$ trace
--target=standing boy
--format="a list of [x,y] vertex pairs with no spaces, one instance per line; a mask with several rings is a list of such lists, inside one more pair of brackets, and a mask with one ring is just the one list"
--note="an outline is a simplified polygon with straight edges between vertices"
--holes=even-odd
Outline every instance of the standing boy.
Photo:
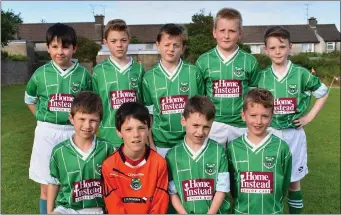
[[143,95],[145,104],[149,107],[150,112],[153,116],[152,134],[149,141],[156,145],[158,153],[164,157],[169,149],[178,143],[182,141],[185,134],[185,129],[180,123],[186,101],[191,97],[198,94],[203,95],[203,83],[201,74],[197,67],[181,60],[181,55],[183,54],[187,41],[187,37],[183,27],[175,24],[165,24],[160,30],[157,36],[157,40],[156,44],[161,56],[161,60],[149,71],[143,76]]
[[[300,213],[303,207],[303,201],[300,180],[308,173],[307,160],[307,153],[306,136],[303,127],[313,120],[318,113],[322,108],[328,97],[328,88],[322,83],[318,77],[313,75],[306,69],[298,65],[293,64],[288,58],[289,53],[291,49],[290,35],[289,31],[282,27],[278,26],[274,26],[267,30],[264,37],[265,47],[265,51],[272,61],[272,66],[262,71],[260,77],[258,85],[261,88],[265,88],[271,91],[274,97],[274,117],[271,124],[274,134],[278,136],[287,142],[293,155],[293,162],[292,167],[291,182],[288,199],[289,207],[289,212],[293,214]],[[311,110],[306,114],[310,102],[311,94],[317,99]]]
[[52,151],[50,166],[50,173],[53,179],[49,181],[48,190],[48,213],[69,214],[103,214],[104,202],[102,198],[102,190],[101,167],[103,162],[114,150],[114,145],[106,140],[96,137],[96,133],[103,115],[103,106],[100,97],[96,94],[90,91],[84,91],[77,94],[71,106],[71,111],[69,118],[74,127],[75,134],[70,138],[56,145]]
[[215,108],[213,104],[207,97],[201,96],[193,96],[186,104],[181,122],[182,125],[186,127],[186,135],[181,143],[169,150],[166,156],[169,169],[169,188],[170,198],[173,206],[179,214],[215,214],[219,213],[224,214],[228,214],[230,206],[227,194],[230,190],[228,167],[228,162],[225,154],[224,147],[207,137],[214,119],[215,113]]
[[88,71],[75,60],[72,59],[72,55],[77,51],[77,39],[76,34],[73,28],[64,24],[58,23],[48,28],[46,36],[47,49],[52,60],[46,64],[37,69],[27,84],[25,95],[25,102],[37,120],[37,126],[35,130],[35,135],[29,170],[29,178],[41,184],[40,203],[40,213],[46,213],[47,186],[50,176],[49,164],[52,149],[57,144],[67,139],[73,134],[74,130],[70,123],[68,116],[74,96],[79,92],[83,90],[91,90],[91,77]]
[[256,58],[250,54],[242,50],[238,47],[237,42],[242,38],[242,19],[241,14],[237,10],[230,8],[223,8],[217,13],[214,24],[213,35],[217,42],[217,47],[210,50],[199,57],[196,64],[203,74],[206,95],[212,100],[216,108],[216,116],[209,137],[221,144],[225,145],[227,141],[231,141],[244,133],[245,129],[245,124],[242,120],[240,114],[243,104],[243,100],[250,87],[255,87],[257,83],[257,79],[259,67]]
[[122,140],[115,131],[115,114],[120,105],[126,102],[142,102],[142,76],[144,72],[144,68],[140,63],[135,61],[132,57],[127,56],[127,54],[130,37],[129,30],[124,20],[116,19],[108,22],[104,31],[104,44],[109,48],[111,55],[108,59],[98,64],[94,69],[92,77],[93,83],[93,90],[98,94],[99,94],[103,102],[104,108],[104,116],[99,129],[99,135],[115,144],[118,148],[122,143]]
[[287,193],[290,184],[290,180],[292,159],[290,150],[286,142],[274,135],[266,131],[271,121],[273,115],[274,103],[273,105],[274,98],[269,90],[256,88],[248,92],[244,101],[243,110],[241,115],[247,126],[247,130],[245,134],[229,143],[227,147],[227,155],[229,162],[229,170],[231,177],[231,192],[234,202],[233,213],[242,214],[274,214],[283,213],[283,200]]
[[168,178],[167,165],[165,159],[147,145],[150,129],[151,119],[148,110],[144,105],[134,102],[129,102],[121,105],[116,114],[116,119],[115,123],[118,135],[122,138],[124,142],[117,151],[103,162],[102,169],[104,183],[103,194],[108,214],[164,214],[167,210],[169,201],[169,197],[167,192],[168,188]]

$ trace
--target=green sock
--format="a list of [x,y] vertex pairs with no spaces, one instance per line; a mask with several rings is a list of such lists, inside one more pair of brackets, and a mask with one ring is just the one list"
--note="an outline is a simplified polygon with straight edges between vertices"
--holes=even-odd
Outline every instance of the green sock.
[[297,191],[291,191],[289,190],[288,198],[289,212],[291,214],[300,214],[303,208],[303,203],[302,192],[301,190]]

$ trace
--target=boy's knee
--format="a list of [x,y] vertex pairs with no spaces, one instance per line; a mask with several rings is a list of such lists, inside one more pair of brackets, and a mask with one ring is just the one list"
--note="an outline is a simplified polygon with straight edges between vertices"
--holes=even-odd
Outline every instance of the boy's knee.
[[300,181],[294,181],[296,182],[291,182],[289,189],[291,191],[297,191],[301,190],[301,188]]

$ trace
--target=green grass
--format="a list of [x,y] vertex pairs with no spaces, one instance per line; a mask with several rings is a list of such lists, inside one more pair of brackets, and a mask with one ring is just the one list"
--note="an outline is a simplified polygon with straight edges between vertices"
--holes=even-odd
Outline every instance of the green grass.
[[[34,131],[36,123],[35,119],[28,109],[23,100],[24,96],[25,85],[16,85],[14,86],[2,87],[1,98],[2,119],[1,124],[1,171],[2,175],[1,180],[1,204],[2,208],[1,213],[6,214],[14,213],[18,214],[23,213],[39,213],[39,198],[40,190],[38,184],[28,179],[28,171],[33,141]],[[306,126],[305,130],[307,135],[308,151],[308,161],[309,173],[302,181],[304,200],[304,208],[303,213],[308,214],[314,214],[318,213],[329,214],[340,214],[340,108],[340,88],[335,88],[331,90],[329,98],[324,108],[315,119],[312,123]]]

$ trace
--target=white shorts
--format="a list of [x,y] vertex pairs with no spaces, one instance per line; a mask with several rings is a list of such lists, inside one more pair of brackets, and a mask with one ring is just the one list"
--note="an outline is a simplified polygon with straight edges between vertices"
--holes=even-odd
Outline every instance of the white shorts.
[[156,147],[157,151],[158,155],[159,153],[164,159],[167,153],[170,148],[162,148]]
[[290,148],[290,150],[292,154],[292,165],[291,182],[293,182],[300,181],[304,176],[308,174],[307,159],[307,149],[306,136],[303,128],[300,129],[290,128],[279,130],[273,128],[269,128],[269,130],[273,132],[273,134],[277,136],[287,142]]
[[53,212],[57,212],[63,214],[103,214],[103,209],[98,207],[99,208],[86,208],[78,210],[76,210],[69,208],[65,208],[61,206],[59,206],[53,210],[55,211]]
[[223,123],[214,121],[211,128],[210,132],[208,136],[211,140],[212,139],[225,147],[226,147],[227,143],[239,137],[244,134],[247,129],[248,128],[240,128],[236,127]]
[[41,184],[48,184],[48,181],[51,181],[50,171],[49,167],[51,154],[53,148],[59,143],[69,138],[73,135],[74,131],[74,127],[70,125],[62,125],[54,124],[46,122],[37,121],[37,125],[35,131],[34,142],[31,157],[29,171],[29,178],[32,180]]

